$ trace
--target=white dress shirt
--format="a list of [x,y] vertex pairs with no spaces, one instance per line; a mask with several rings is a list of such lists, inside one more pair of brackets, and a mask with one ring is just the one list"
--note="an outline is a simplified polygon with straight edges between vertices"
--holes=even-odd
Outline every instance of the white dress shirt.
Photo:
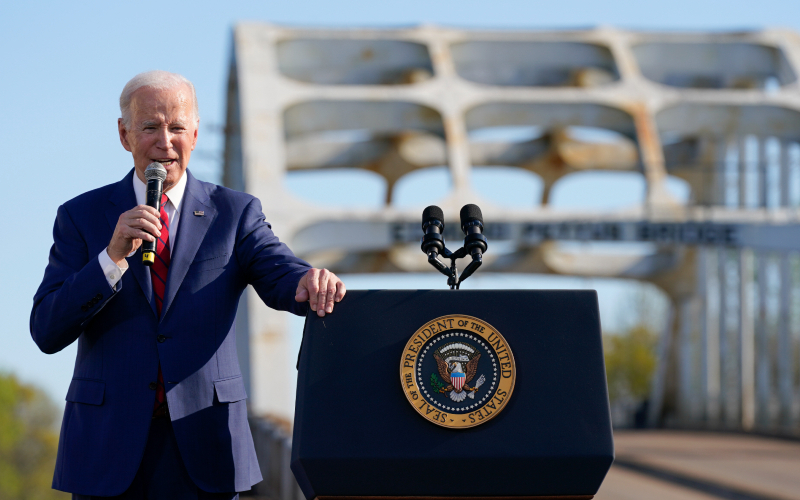
[[[166,193],[169,201],[163,206],[169,220],[169,233],[168,244],[170,249],[174,248],[174,244],[177,233],[177,229],[180,217],[180,212],[179,207],[185,191],[186,183],[186,176],[184,172],[177,184]],[[128,268],[127,262],[123,261],[124,267],[118,266],[109,256],[106,247],[98,256],[100,265],[111,288],[115,291],[117,283]],[[137,205],[146,205],[146,193],[147,189],[146,184],[141,181],[138,176],[134,173],[132,182]],[[126,257],[130,257],[136,253],[136,250]]]

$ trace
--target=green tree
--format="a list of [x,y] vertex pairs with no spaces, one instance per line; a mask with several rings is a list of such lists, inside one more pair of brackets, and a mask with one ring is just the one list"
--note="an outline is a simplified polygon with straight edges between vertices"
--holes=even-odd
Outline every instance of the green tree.
[[54,405],[44,393],[33,386],[21,383],[12,375],[0,374],[0,500],[34,500],[67,499],[70,495],[50,489],[57,450],[58,436],[54,426],[58,416],[58,412]]
[[656,365],[656,346],[657,336],[647,327],[640,324],[632,328],[622,335],[605,335],[603,343],[609,393],[609,397],[612,402],[621,397],[629,397],[635,399],[644,399],[649,394],[651,381]]

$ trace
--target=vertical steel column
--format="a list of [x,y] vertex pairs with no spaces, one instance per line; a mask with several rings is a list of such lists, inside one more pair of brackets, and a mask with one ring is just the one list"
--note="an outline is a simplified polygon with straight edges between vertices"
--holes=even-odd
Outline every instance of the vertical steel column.
[[790,203],[790,195],[791,177],[789,151],[790,142],[786,141],[780,141],[779,145],[780,179],[780,206],[784,207],[788,207]]
[[788,253],[782,253],[780,257],[780,314],[778,334],[778,353],[777,357],[778,379],[778,387],[780,406],[780,424],[784,429],[788,429],[792,426],[793,396],[791,333],[791,289],[792,285],[791,274],[791,262]]
[[728,138],[720,136],[716,145],[717,151],[715,155],[715,161],[713,167],[713,176],[716,195],[715,205],[722,206],[726,205],[727,191],[727,160]]
[[771,424],[770,406],[771,392],[771,359],[769,345],[767,307],[768,282],[767,278],[769,255],[765,252],[757,252],[756,257],[756,266],[758,290],[758,304],[756,326],[756,357],[757,361],[755,370],[756,384],[756,426],[761,429],[768,429]]
[[757,145],[757,156],[756,173],[758,181],[758,198],[757,202],[759,207],[766,208],[768,204],[769,192],[769,179],[768,172],[767,149],[766,138],[758,138]]
[[[790,255],[786,253],[781,253],[779,263],[779,276],[780,284],[779,313],[777,347],[777,384],[779,404],[778,419],[779,427],[788,430],[792,427],[794,398],[793,381],[791,325],[792,273]],[[788,208],[791,204],[791,192],[792,170],[790,151],[793,142],[784,140],[780,142],[781,205]]]
[[705,414],[705,402],[707,398],[707,325],[706,268],[706,248],[699,246],[695,249],[696,254],[695,281],[695,291],[692,301],[691,326],[692,348],[694,352],[692,359],[692,377],[690,390],[691,420],[695,427],[702,425]]
[[742,248],[739,252],[739,324],[738,328],[739,372],[740,399],[741,407],[741,427],[745,430],[750,430],[755,424],[755,370],[753,308],[752,286],[753,266],[753,259],[752,250]]
[[[719,314],[715,317],[709,311],[708,292],[710,291],[706,283],[705,336],[705,355],[706,389],[705,393],[706,399],[705,418],[710,428],[717,428],[721,415],[721,369],[720,346],[720,333]],[[717,262],[717,275],[719,268],[719,251],[709,247],[705,253],[705,263],[706,279],[710,277],[714,258]],[[719,290],[719,280],[719,276],[717,283]]]
[[[769,341],[768,316],[768,273],[770,254],[763,251],[754,253],[756,272],[758,302],[756,308],[755,333],[755,426],[763,430],[768,429],[771,425],[770,403],[771,397],[771,361]],[[767,139],[762,137],[758,143],[758,168],[760,182],[759,197],[759,206],[765,210],[768,204],[769,191]],[[779,170],[778,183],[780,191],[776,199],[778,205],[783,205],[788,197],[788,184],[782,170]],[[782,163],[778,166],[782,169]]]
[[747,136],[743,135],[738,137],[737,143],[738,161],[738,196],[737,200],[740,207],[747,207],[748,168],[747,153]]
[[[730,418],[730,407],[729,402],[731,390],[729,373],[730,363],[730,342],[728,338],[728,323],[727,319],[728,307],[728,249],[724,246],[718,248],[717,261],[717,269],[719,288],[719,353],[718,351],[720,369],[719,386],[719,423],[727,423]],[[731,141],[727,137],[722,139],[717,155],[719,159],[718,163],[716,185],[718,198],[717,205],[725,206],[727,201],[728,185],[728,145]]]
[[719,337],[719,348],[718,352],[720,367],[720,399],[719,403],[720,413],[720,421],[727,423],[730,418],[730,413],[729,400],[731,391],[729,374],[731,353],[730,350],[727,325],[728,294],[727,277],[727,247],[720,247],[718,251],[718,263],[719,303],[719,319],[718,323]]
[[[733,364],[735,376],[732,389],[727,396],[731,399],[727,405],[731,412],[730,421],[735,419],[737,426],[746,429],[752,428],[754,420],[753,380],[753,335],[750,292],[750,281],[752,274],[752,264],[748,249],[739,249],[737,270],[738,278],[738,312],[736,348],[737,355],[736,360]],[[748,194],[750,163],[747,156],[747,135],[739,135],[738,140],[738,206],[743,209],[748,206]]]
[[708,312],[708,288],[707,284],[709,277],[708,273],[710,250],[704,247],[698,247],[697,281],[696,290],[698,302],[698,323],[700,330],[700,344],[699,389],[698,399],[700,418],[707,421],[710,415],[710,402],[712,398],[710,378],[710,362],[709,358],[710,336],[713,325],[709,325],[711,318]]
[[674,334],[674,325],[677,314],[676,309],[677,305],[672,301],[670,301],[668,310],[666,323],[657,347],[657,366],[651,383],[650,402],[648,409],[647,422],[647,426],[652,428],[660,425],[661,414],[665,397],[666,379],[672,342],[672,338]]
[[693,297],[689,296],[680,300],[679,305],[678,348],[677,356],[678,360],[678,414],[681,421],[688,423],[692,422],[692,375],[693,371],[692,354],[692,341],[691,337],[692,329],[692,321]]

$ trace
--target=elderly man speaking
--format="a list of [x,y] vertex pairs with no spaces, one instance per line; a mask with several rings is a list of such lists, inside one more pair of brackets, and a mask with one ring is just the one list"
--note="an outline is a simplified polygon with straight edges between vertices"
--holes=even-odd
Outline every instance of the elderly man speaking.
[[[53,488],[73,493],[75,499],[110,497],[122,499],[232,499],[262,479],[248,425],[244,386],[237,360],[234,323],[239,299],[247,285],[252,285],[264,302],[273,308],[303,315],[309,306],[322,317],[346,294],[344,284],[330,271],[315,269],[297,257],[274,235],[257,198],[195,179],[187,168],[198,137],[199,116],[194,86],[180,75],[159,71],[138,74],[124,88],[120,97],[119,137],[124,148],[132,154],[134,167],[121,181],[85,193],[59,206],[54,228],[54,241],[42,283],[35,295],[30,324],[33,339],[44,353],[54,353],[78,340],[78,352],[62,424]],[[145,169],[156,161],[167,170],[160,211],[146,205]],[[139,249],[143,241],[156,242],[156,263],[144,267]]]

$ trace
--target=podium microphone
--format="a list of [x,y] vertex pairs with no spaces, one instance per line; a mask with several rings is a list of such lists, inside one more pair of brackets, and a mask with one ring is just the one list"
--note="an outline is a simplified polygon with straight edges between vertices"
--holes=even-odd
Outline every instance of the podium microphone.
[[483,230],[483,219],[481,210],[476,204],[468,204],[463,206],[460,212],[461,228],[465,235],[464,248],[472,255],[473,259],[480,259],[483,253],[486,252],[488,245],[486,237],[482,234]]
[[430,257],[433,251],[433,259],[442,252],[444,248],[444,240],[442,234],[444,230],[444,216],[441,207],[431,205],[427,207],[423,212],[422,219],[422,227],[424,234],[421,240],[421,250]]
[[[146,201],[146,205],[150,206],[159,211],[162,194],[163,183],[167,176],[167,170],[158,162],[152,162],[146,169],[144,175],[147,182]],[[142,246],[142,261],[145,266],[151,266],[155,263],[156,247],[155,239],[153,242],[143,241]]]
[[[460,211],[461,227],[465,234],[464,246],[453,252],[446,248],[443,236],[444,226],[444,217],[442,209],[437,206],[428,206],[423,212],[423,218],[422,227],[424,234],[421,240],[421,249],[428,257],[428,261],[431,265],[448,278],[448,284],[451,289],[459,289],[461,283],[475,272],[482,264],[482,256],[488,247],[487,239],[483,234],[483,218],[480,208],[473,204],[467,204]],[[455,261],[467,256],[471,254],[472,260],[459,276]],[[450,268],[438,259],[439,254],[451,261]]]

